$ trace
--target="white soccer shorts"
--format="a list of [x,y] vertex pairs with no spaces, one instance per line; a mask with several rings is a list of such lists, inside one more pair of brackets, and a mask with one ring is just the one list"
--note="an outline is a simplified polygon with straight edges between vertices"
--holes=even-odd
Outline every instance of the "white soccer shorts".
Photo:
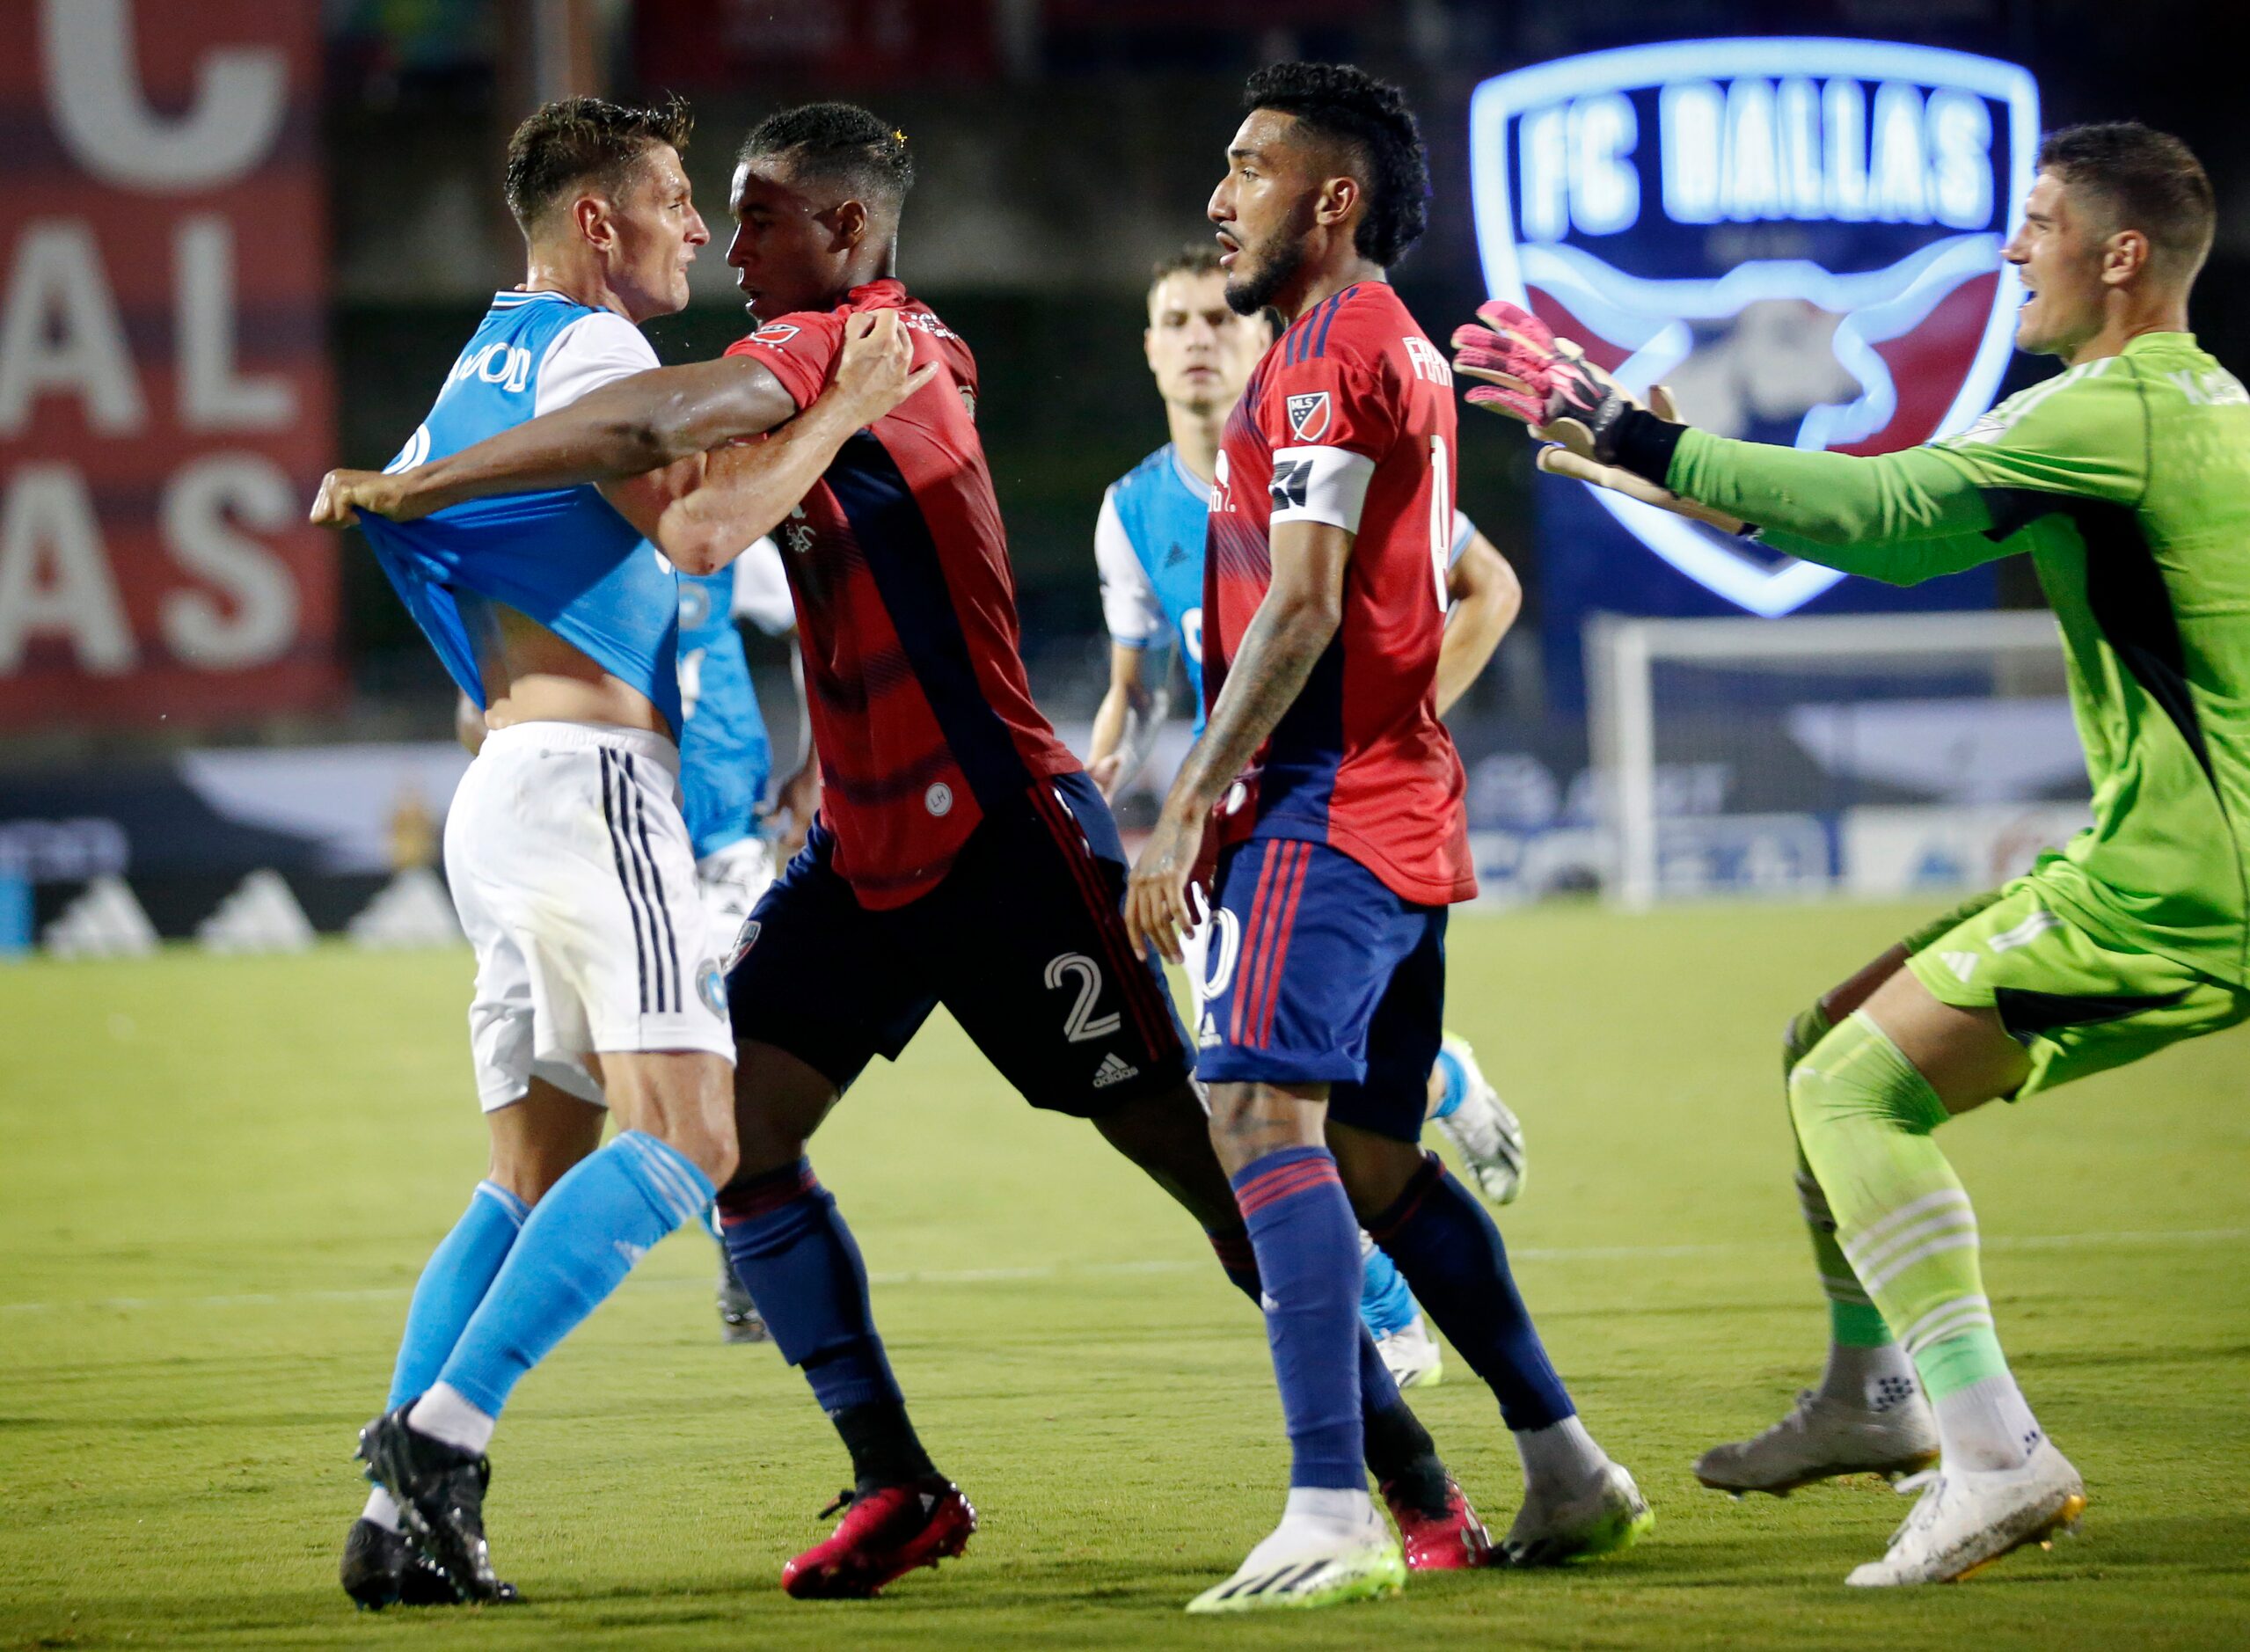
[[589,1053],[703,1050],[734,1057],[724,985],[710,937],[678,798],[677,750],[668,739],[645,731],[556,722],[530,722],[492,732],[460,784],[445,823],[445,863],[455,904],[478,963],[469,1026],[479,1099],[487,1112],[521,1100],[534,1075],[592,1103],[603,1098],[583,1061]]

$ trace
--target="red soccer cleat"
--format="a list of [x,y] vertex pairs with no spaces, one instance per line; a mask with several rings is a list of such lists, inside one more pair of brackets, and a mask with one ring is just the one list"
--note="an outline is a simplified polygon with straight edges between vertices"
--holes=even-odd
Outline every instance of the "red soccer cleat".
[[862,1497],[846,1490],[835,1506],[847,1509],[833,1536],[786,1563],[781,1577],[785,1592],[795,1598],[867,1598],[878,1595],[882,1587],[909,1570],[961,1555],[977,1524],[976,1511],[954,1485],[939,1478],[912,1484],[883,1488]]
[[1497,1563],[1489,1534],[1456,1481],[1449,1475],[1446,1480],[1446,1501],[1443,1514],[1434,1517],[1408,1500],[1397,1482],[1384,1482],[1380,1488],[1400,1534],[1406,1567],[1415,1570],[1470,1569]]

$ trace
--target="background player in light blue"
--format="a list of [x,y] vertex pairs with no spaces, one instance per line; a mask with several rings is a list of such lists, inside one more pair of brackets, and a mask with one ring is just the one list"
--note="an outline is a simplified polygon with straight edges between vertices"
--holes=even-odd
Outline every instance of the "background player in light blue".
[[[1212,247],[1196,245],[1157,266],[1149,292],[1145,353],[1165,411],[1171,440],[1107,489],[1096,528],[1096,554],[1111,645],[1111,681],[1092,729],[1086,768],[1105,795],[1114,800],[1143,768],[1171,705],[1172,656],[1183,665],[1196,736],[1203,727],[1202,612],[1206,524],[1211,483],[1225,420],[1273,336],[1265,314],[1239,317],[1224,302],[1225,277]],[[1521,607],[1520,586],[1500,552],[1457,512],[1448,576],[1450,603],[1438,669],[1438,710],[1443,714],[1481,671]],[[1431,1115],[1494,1203],[1509,1203],[1521,1192],[1525,1168],[1522,1127],[1481,1074],[1467,1041],[1449,1034],[1430,1078]],[[1443,1377],[1442,1356],[1397,1268],[1362,1234],[1366,1264],[1361,1311],[1399,1386],[1432,1385]],[[1189,939],[1188,975],[1199,996],[1204,974],[1197,937]]]

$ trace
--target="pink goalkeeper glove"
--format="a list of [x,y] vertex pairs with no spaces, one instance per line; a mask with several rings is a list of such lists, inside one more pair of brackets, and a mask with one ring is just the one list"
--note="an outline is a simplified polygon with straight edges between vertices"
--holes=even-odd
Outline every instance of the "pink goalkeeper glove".
[[1466,400],[1523,421],[1544,437],[1605,463],[1615,457],[1607,439],[1618,418],[1635,404],[1571,340],[1557,338],[1549,326],[1527,311],[1505,300],[1492,300],[1478,308],[1479,323],[1459,327],[1451,339],[1456,372],[1486,383],[1465,392]]

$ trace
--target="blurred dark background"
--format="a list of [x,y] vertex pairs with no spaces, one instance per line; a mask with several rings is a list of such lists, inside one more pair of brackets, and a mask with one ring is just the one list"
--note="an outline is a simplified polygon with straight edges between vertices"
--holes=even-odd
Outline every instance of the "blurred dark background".
[[[2249,148],[2236,86],[2220,81],[2234,54],[2224,7],[2159,0],[2131,6],[2071,0],[1808,0],[1790,4],[1697,0],[1550,0],[1518,4],[1399,0],[640,0],[635,4],[488,5],[466,0],[350,0],[326,9],[327,144],[336,257],[333,331],[343,462],[380,464],[411,431],[490,291],[520,274],[520,245],[497,198],[498,157],[510,125],[537,97],[531,33],[560,18],[572,45],[569,83],[627,99],[676,89],[694,100],[699,126],[688,164],[715,238],[698,266],[695,306],[649,329],[667,361],[712,354],[737,334],[741,319],[722,261],[726,181],[741,133],[772,108],[824,96],[860,100],[909,133],[921,179],[904,224],[902,273],[977,349],[984,383],[979,418],[1011,535],[1034,683],[1058,719],[1090,715],[1104,668],[1090,537],[1102,488],[1165,437],[1140,355],[1141,292],[1152,259],[1209,231],[1201,216],[1250,69],[1284,56],[1352,60],[1408,89],[1431,150],[1435,204],[1430,231],[1395,276],[1409,307],[1439,337],[1485,296],[1467,207],[1466,103],[1477,82],[1530,62],[1624,44],[1721,34],[1829,34],[1918,41],[2005,57],[2034,70],[2046,125],[2134,116],[2177,132],[2200,152],[2221,188],[2222,238],[2198,293],[2197,329],[2223,361],[2250,362]],[[1531,535],[1526,447],[1511,429],[1466,420],[1460,502],[1523,575],[1531,612],[1475,693],[1471,710],[1537,714],[1539,560]],[[354,685],[391,706],[442,701],[442,677],[369,559],[345,560],[344,647]],[[2003,603],[2035,602],[2026,569],[2002,574]],[[2006,389],[2047,370],[2019,358]]]

